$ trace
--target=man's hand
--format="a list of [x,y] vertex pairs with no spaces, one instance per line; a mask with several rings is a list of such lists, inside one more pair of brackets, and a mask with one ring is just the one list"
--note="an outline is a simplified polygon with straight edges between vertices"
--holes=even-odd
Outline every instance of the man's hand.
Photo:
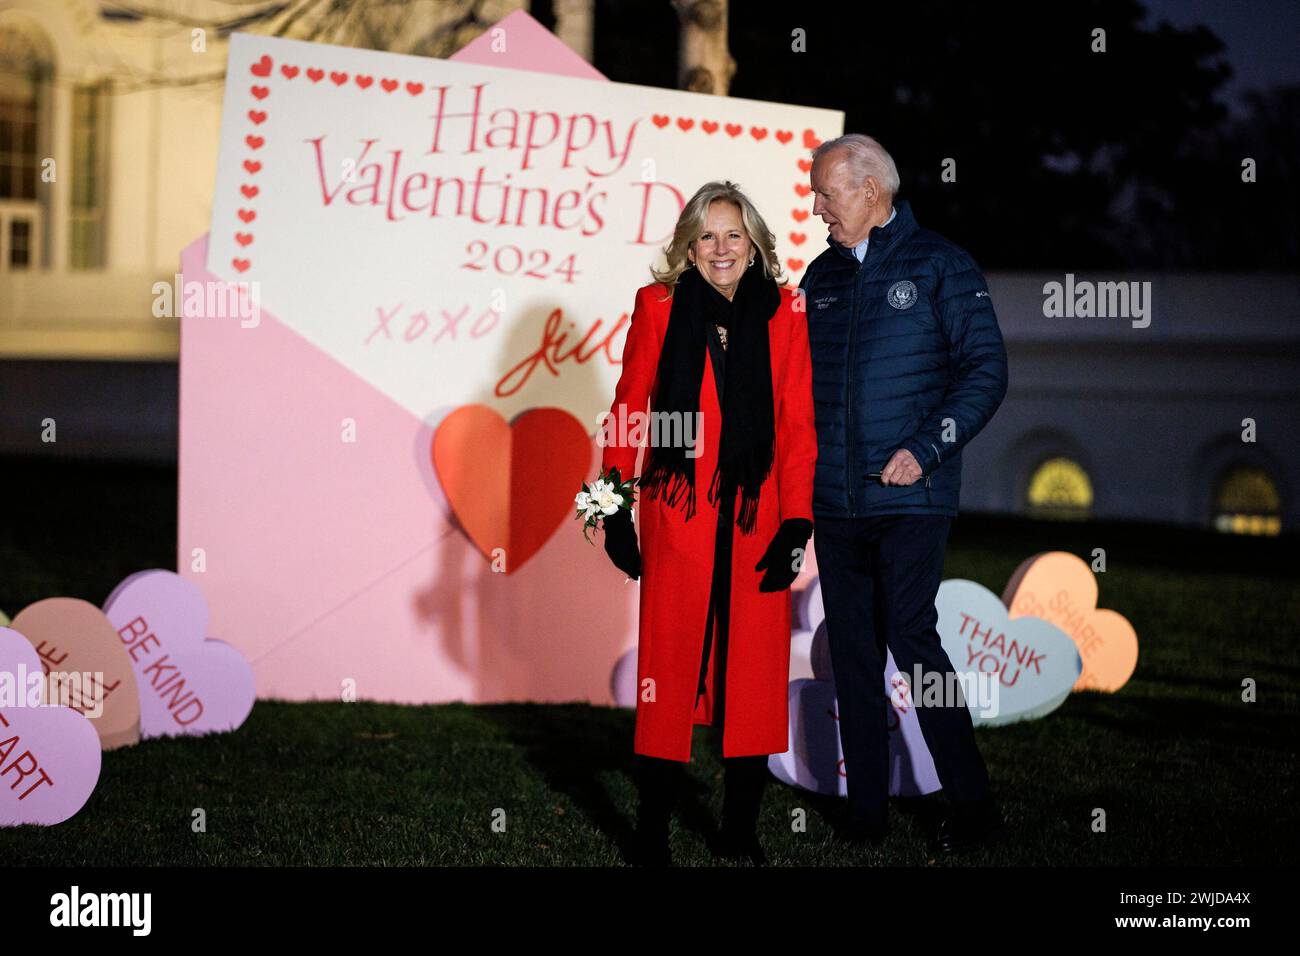
[[881,482],[885,485],[899,485],[904,486],[914,484],[922,475],[921,468],[912,454],[907,449],[899,449],[894,453],[881,473]]

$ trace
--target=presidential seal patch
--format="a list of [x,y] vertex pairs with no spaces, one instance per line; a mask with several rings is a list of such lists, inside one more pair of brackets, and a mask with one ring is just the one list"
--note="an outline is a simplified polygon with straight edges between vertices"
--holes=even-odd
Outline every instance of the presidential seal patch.
[[914,304],[917,298],[917,289],[914,283],[908,280],[903,280],[892,284],[887,293],[887,300],[892,307],[902,310],[909,308]]

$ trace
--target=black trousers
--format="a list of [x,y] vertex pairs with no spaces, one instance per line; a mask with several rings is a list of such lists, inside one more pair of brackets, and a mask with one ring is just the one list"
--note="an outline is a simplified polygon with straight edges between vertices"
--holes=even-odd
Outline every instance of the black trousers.
[[[944,551],[951,519],[934,515],[889,515],[860,518],[817,518],[814,540],[836,687],[840,734],[844,755],[851,816],[882,831],[886,825],[888,790],[888,698],[885,691],[886,648],[912,686],[917,663],[924,673],[948,674],[954,669],[938,638],[935,600],[942,575]],[[981,801],[989,795],[988,775],[976,742],[970,712],[960,699],[957,706],[917,707],[919,723],[945,793],[955,803]],[[914,687],[913,700],[919,697],[922,689]]]

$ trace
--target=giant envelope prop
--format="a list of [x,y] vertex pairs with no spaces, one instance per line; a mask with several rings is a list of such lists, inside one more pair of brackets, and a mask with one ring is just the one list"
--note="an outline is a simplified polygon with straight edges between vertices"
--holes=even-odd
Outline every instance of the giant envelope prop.
[[186,301],[182,320],[178,570],[201,587],[211,607],[211,636],[238,647],[254,666],[260,697],[335,699],[347,687],[363,698],[403,702],[610,700],[609,669],[636,634],[636,591],[569,519],[573,491],[599,466],[596,417],[612,396],[630,305],[680,209],[680,201],[709,177],[737,179],[765,211],[792,280],[824,242],[825,229],[809,217],[805,165],[810,145],[842,131],[842,113],[607,83],[530,17],[516,12],[448,62],[239,34],[232,37],[211,232],[181,254],[185,290],[228,291],[244,281],[260,312],[250,319],[222,318],[201,296]]

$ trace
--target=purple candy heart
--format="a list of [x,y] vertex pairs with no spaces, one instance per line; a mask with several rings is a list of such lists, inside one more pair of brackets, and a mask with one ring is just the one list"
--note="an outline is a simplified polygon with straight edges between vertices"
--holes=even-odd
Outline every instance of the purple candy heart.
[[17,631],[0,626],[0,676],[8,686],[0,704],[0,826],[28,824],[54,825],[70,818],[84,806],[97,784],[101,766],[101,744],[91,720],[71,708],[60,706],[28,706],[42,699],[39,690],[34,700],[28,692],[28,675],[43,675],[40,658],[27,638]]
[[197,585],[173,572],[159,569],[137,572],[118,584],[105,603],[103,611],[118,632],[132,662],[139,686],[142,737],[154,737],[228,731],[238,728],[251,712],[256,694],[252,668],[240,652],[230,645],[207,637],[209,615],[206,600]]

